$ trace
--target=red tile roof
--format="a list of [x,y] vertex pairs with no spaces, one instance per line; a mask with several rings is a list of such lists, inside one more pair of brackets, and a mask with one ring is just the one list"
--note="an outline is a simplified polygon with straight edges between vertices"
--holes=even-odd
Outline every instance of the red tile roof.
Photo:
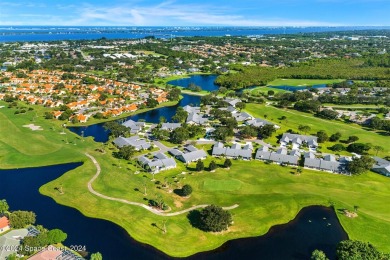
[[0,229],[4,228],[8,226],[9,226],[9,221],[7,217],[4,216],[0,218]]

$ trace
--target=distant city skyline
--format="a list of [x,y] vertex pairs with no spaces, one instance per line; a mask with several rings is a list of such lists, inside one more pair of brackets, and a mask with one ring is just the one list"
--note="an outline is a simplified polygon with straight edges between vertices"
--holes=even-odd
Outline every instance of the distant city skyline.
[[108,26],[390,26],[390,20],[388,14],[390,10],[390,1],[386,0],[281,0],[277,2],[254,0],[238,1],[234,0],[226,1],[219,0],[209,1],[200,0],[196,1],[192,0],[168,1],[146,0],[102,0],[96,1],[56,0],[28,1],[14,2],[5,0],[0,2],[0,26],[19,25]]

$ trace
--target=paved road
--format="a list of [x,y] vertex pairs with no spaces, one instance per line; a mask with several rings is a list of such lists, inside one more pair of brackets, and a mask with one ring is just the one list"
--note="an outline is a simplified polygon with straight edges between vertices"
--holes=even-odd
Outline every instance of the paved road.
[[[129,201],[124,199],[117,198],[104,195],[94,190],[92,186],[92,183],[97,179],[101,172],[101,168],[99,164],[95,158],[87,153],[84,154],[89,157],[92,161],[94,164],[96,168],[96,173],[88,183],[87,186],[88,186],[88,190],[93,194],[101,198],[109,200],[121,202],[127,204],[141,207],[157,215],[162,216],[168,217],[171,216],[175,216],[190,212],[190,211],[208,206],[207,204],[197,205],[181,211],[169,213],[165,213],[149,206],[141,203]],[[223,207],[223,209],[228,210],[234,209],[238,207],[240,205],[236,204],[228,207]]]

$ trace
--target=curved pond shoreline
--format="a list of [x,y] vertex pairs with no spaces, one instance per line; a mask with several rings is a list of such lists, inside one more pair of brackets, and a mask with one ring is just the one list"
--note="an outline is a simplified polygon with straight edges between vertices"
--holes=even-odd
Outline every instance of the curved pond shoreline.
[[[107,220],[98,219],[85,216],[78,210],[74,208],[58,204],[50,197],[40,194],[38,190],[40,186],[63,175],[63,174],[80,166],[81,162],[44,167],[9,170],[0,170],[0,178],[5,181],[0,183],[0,198],[6,198],[11,206],[11,210],[31,210],[37,213],[37,223],[49,228],[59,228],[65,231],[69,236],[64,245],[86,245],[88,252],[101,252],[105,259],[128,259],[136,257],[138,259],[168,259],[173,258],[150,246],[136,241],[120,226]],[[287,259],[300,259],[309,255],[315,249],[322,249],[332,260],[337,242],[349,238],[340,224],[336,214],[332,209],[320,206],[311,206],[302,209],[294,219],[286,224],[274,226],[264,235],[256,237],[236,239],[227,242],[217,249],[192,255],[187,259],[237,259],[242,257],[261,258],[270,256],[263,259]],[[24,192],[14,192],[20,189]]]
[[246,259],[256,257],[259,259],[310,259],[311,253],[316,249],[323,250],[329,259],[336,259],[336,246],[340,241],[348,239],[348,235],[343,228],[333,208],[317,205],[302,208],[298,213],[295,218],[287,223],[272,226],[266,234],[260,236],[248,238],[241,238],[228,241],[218,248],[207,252],[201,252],[189,257],[188,259],[236,259],[241,258]]

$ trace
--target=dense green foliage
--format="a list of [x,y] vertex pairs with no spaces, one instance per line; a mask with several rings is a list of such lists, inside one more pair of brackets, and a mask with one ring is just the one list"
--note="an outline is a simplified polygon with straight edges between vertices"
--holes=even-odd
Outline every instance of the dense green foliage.
[[114,136],[115,137],[123,136],[127,133],[129,132],[127,127],[115,121],[109,121],[111,122],[107,122],[104,124],[104,128],[108,131],[110,131],[110,134]]
[[181,189],[181,196],[187,197],[187,196],[191,195],[193,190],[191,185],[188,184],[184,185]]
[[311,256],[310,260],[328,260],[328,259],[323,251],[317,249],[313,251]]
[[6,200],[5,199],[1,199],[3,200],[0,200],[0,215],[3,214],[9,210],[9,206]]
[[389,259],[389,258],[383,255],[370,243],[360,241],[352,240],[347,240],[340,242],[338,246],[337,247],[337,252],[336,252],[338,260],[372,260]]
[[220,232],[227,229],[232,223],[232,218],[230,212],[223,210],[220,206],[210,205],[203,209],[200,214],[201,229],[208,232]]
[[348,163],[347,168],[350,173],[356,175],[363,173],[371,169],[375,161],[374,160],[374,159],[369,156],[364,155],[359,158],[355,157],[352,161]]
[[19,228],[23,228],[29,225],[34,224],[36,220],[36,216],[34,212],[28,211],[15,211],[10,214],[10,223],[12,227],[17,229]]
[[305,63],[295,64],[293,66],[280,68],[258,67],[254,67],[232,66],[232,69],[240,71],[237,73],[231,73],[219,76],[215,82],[219,85],[231,89],[239,89],[247,86],[260,85],[265,85],[269,82],[277,78],[311,79],[345,79],[366,80],[389,79],[390,77],[389,69],[382,67],[372,67],[362,66],[364,61],[360,59],[324,59],[320,60],[313,60]]

